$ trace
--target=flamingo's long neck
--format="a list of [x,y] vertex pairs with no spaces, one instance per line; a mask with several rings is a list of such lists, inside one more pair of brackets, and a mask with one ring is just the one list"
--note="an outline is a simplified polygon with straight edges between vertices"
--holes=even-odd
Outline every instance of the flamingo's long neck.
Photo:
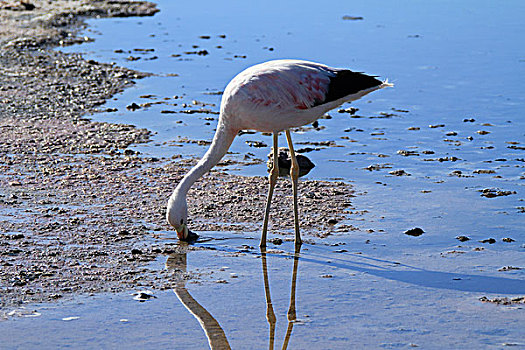
[[196,180],[198,179],[211,169],[221,160],[228,150],[238,131],[219,120],[216,132],[210,147],[203,157],[184,177],[175,189],[175,193],[181,194],[185,195]]

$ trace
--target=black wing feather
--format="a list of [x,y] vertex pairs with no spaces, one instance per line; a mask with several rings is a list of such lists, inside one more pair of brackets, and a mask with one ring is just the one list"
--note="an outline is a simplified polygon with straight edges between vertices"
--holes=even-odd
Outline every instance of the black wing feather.
[[361,73],[348,70],[341,70],[336,72],[335,76],[330,77],[330,82],[325,99],[321,104],[327,103],[339,99],[348,95],[357,93],[357,92],[381,85],[383,82],[377,79],[373,76],[371,76]]

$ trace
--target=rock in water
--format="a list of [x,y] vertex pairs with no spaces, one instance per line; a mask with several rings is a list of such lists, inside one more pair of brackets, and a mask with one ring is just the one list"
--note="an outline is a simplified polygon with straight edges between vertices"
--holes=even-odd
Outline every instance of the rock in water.
[[[291,160],[289,154],[289,150],[286,148],[279,148],[278,152],[278,156],[279,176],[284,177],[289,176],[290,172],[291,164]],[[296,158],[299,165],[299,177],[307,175],[315,166],[307,157],[301,154],[296,154]],[[268,163],[267,161],[268,172],[270,171],[273,165],[273,154],[271,151],[268,157]]]
[[417,227],[416,228],[410,229],[404,232],[404,234],[417,237],[418,236],[422,235],[424,232],[421,228]]

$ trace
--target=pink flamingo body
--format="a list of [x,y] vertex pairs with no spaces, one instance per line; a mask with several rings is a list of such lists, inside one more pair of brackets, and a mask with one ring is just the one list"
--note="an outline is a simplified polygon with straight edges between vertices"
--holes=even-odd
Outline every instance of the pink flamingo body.
[[275,132],[312,123],[325,113],[343,103],[355,100],[372,91],[385,87],[380,85],[373,86],[328,102],[324,103],[330,84],[331,78],[342,70],[311,62],[296,60],[275,60],[253,66],[238,74],[226,87],[221,103],[221,114],[240,130],[250,129],[265,132]]
[[[219,121],[213,141],[209,149],[195,167],[191,169],[178,185],[169,199],[167,213],[167,221],[176,229],[180,239],[185,240],[192,236],[187,227],[187,211],[186,194],[193,183],[220,161],[226,153],[238,132],[247,129],[265,132],[272,132],[274,136],[274,158],[276,158],[278,133],[285,130],[292,159],[291,175],[294,186],[294,204],[296,243],[300,244],[296,191],[298,170],[289,129],[312,123],[328,111],[346,102],[354,101],[371,92],[392,85],[385,81],[381,81],[367,75],[344,69],[332,68],[322,64],[298,60],[275,60],[253,66],[238,74],[226,87],[222,97]],[[266,245],[266,232],[271,199],[278,172],[275,165],[270,174],[270,185],[261,242],[261,246]]]

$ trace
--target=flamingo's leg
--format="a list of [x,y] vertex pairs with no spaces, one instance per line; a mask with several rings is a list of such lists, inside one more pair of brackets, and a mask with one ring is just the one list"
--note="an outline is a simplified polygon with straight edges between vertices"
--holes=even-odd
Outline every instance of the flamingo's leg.
[[266,207],[264,218],[263,229],[261,238],[260,247],[266,247],[267,233],[268,222],[271,203],[272,198],[275,185],[279,174],[278,157],[278,132],[273,132],[273,165],[269,175],[269,188]]
[[299,227],[298,204],[298,199],[297,201],[298,193],[298,188],[299,166],[295,154],[291,137],[289,129],[285,131],[290,153],[291,163],[290,176],[292,181],[293,193],[294,220],[295,226],[295,242],[296,246],[302,244],[302,240],[301,240]]

